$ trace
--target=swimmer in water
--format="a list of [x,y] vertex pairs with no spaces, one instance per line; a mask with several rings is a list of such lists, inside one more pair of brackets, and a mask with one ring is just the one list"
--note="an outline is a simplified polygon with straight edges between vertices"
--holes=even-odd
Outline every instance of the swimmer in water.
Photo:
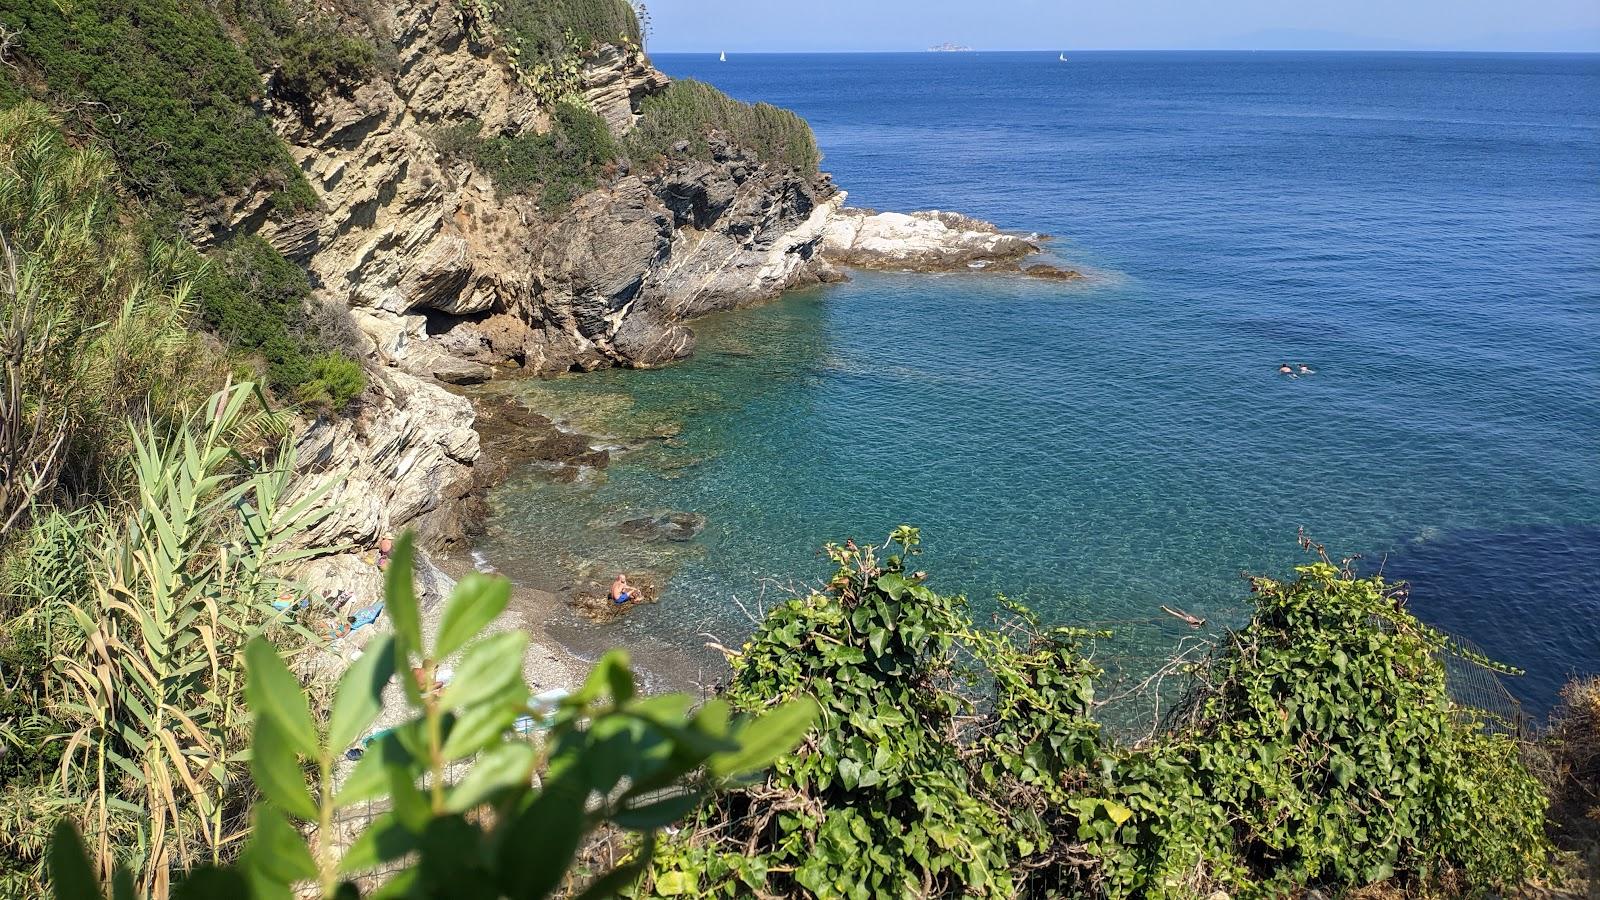
[[1315,374],[1313,370],[1305,363],[1300,363],[1298,366],[1298,374],[1305,375]]
[[1291,378],[1295,377],[1293,368],[1286,362],[1279,366],[1278,373],[1290,376]]

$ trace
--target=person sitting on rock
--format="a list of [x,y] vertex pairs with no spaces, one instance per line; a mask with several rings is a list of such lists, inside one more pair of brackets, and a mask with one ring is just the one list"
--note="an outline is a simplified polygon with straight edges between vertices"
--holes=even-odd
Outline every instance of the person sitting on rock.
[[381,571],[386,570],[392,553],[393,545],[393,539],[391,534],[386,533],[380,540],[377,547],[378,552],[377,561],[377,568]]
[[626,575],[619,572],[611,587],[609,595],[614,604],[619,605],[625,604],[636,598],[637,594],[629,584]]

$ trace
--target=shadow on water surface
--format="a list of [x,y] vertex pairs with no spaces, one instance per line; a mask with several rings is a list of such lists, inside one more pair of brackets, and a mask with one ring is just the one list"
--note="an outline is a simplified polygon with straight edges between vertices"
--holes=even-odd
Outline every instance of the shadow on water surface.
[[1491,658],[1525,670],[1525,676],[1505,678],[1506,687],[1523,703],[1527,713],[1541,718],[1551,712],[1563,684],[1574,675],[1600,675],[1600,527],[1585,525],[1541,525],[1491,530],[1464,530],[1416,539],[1388,556],[1383,565],[1386,577],[1410,582],[1411,609],[1425,622],[1472,641]]

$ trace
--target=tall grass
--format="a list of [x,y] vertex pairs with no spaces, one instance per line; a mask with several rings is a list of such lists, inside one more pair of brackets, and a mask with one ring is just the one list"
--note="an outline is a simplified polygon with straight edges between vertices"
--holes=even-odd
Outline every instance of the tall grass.
[[760,162],[804,173],[816,173],[822,157],[809,124],[795,113],[766,103],[748,104],[735,100],[710,85],[692,79],[673,82],[663,93],[644,99],[641,120],[626,142],[629,155],[637,162],[646,163],[657,158],[676,154],[675,146],[688,140],[692,155],[709,159],[711,152],[708,136],[719,133],[725,140],[755,153]]

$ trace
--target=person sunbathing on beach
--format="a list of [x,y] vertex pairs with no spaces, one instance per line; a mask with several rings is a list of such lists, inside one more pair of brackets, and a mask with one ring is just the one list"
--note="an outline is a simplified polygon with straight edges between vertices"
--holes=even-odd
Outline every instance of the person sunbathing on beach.
[[333,639],[338,640],[351,634],[355,629],[355,616],[345,616],[337,619],[330,623],[330,632]]
[[609,595],[614,604],[619,605],[626,604],[637,597],[637,593],[629,584],[625,574],[618,574],[611,587]]

